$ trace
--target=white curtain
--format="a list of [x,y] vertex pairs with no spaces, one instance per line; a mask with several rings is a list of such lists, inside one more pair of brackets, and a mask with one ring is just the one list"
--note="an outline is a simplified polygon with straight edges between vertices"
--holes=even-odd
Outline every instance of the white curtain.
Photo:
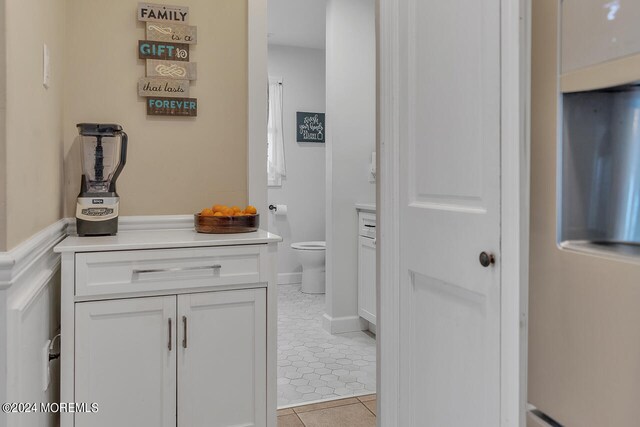
[[282,177],[286,175],[284,148],[283,125],[283,116],[282,107],[283,103],[282,86],[282,79],[269,77],[268,100],[268,163],[267,167],[268,177],[268,186],[280,186]]

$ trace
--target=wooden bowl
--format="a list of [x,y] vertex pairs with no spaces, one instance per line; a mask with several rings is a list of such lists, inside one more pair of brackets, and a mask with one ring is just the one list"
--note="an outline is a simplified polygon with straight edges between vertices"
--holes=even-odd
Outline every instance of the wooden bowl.
[[243,216],[202,216],[198,213],[194,215],[194,221],[195,229],[198,233],[217,234],[243,233],[257,231],[259,226],[259,214]]

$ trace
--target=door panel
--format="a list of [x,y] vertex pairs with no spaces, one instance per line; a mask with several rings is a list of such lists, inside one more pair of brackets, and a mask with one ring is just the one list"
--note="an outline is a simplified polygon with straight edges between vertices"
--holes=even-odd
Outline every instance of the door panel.
[[[487,32],[485,16],[498,2],[476,1],[437,2],[412,0],[405,2],[411,14],[408,24],[407,56],[408,92],[408,149],[411,154],[409,163],[410,191],[412,200],[483,208],[484,182],[485,177],[483,157],[493,155],[486,152],[482,136],[496,129],[487,128],[487,122],[497,122],[499,115],[499,72],[498,51],[489,52],[486,45],[498,43],[500,21],[495,21],[495,30]],[[456,179],[441,178],[454,175]]]
[[481,267],[478,258],[481,251],[493,253],[499,261],[500,229],[500,0],[464,0],[453,2],[401,0],[400,5],[400,106],[400,265],[401,277],[400,300],[400,410],[402,426],[494,427],[499,425],[500,395],[500,275],[497,266]]
[[266,426],[266,289],[238,290],[182,295],[178,296],[179,337],[178,374],[178,426],[197,427]]
[[376,323],[376,239],[359,236],[358,265],[358,301],[359,315],[368,321],[375,325]]
[[486,410],[482,396],[491,391],[485,388],[487,378],[484,374],[486,346],[484,326],[486,317],[486,299],[484,295],[474,293],[450,283],[443,282],[417,273],[412,275],[412,324],[411,328],[410,345],[413,350],[410,364],[415,368],[412,377],[412,406],[419,410],[426,403],[431,410],[425,412],[410,425],[419,426],[475,426],[477,421]]
[[[100,406],[98,413],[75,413],[75,427],[151,426],[176,427],[176,351],[175,342],[176,296],[76,303],[76,317],[75,402],[96,403]],[[169,350],[170,333],[173,346]],[[171,330],[168,326],[171,318]]]

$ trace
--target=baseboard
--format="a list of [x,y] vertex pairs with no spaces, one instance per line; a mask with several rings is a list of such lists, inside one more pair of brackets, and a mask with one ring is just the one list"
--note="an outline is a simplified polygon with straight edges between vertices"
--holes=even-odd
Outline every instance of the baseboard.
[[369,322],[368,329],[369,331],[375,335],[377,335],[377,328],[375,324]]
[[278,273],[277,284],[281,285],[300,284],[302,281],[302,273]]
[[366,330],[368,329],[368,322],[358,316],[332,317],[325,313],[323,317],[323,328],[331,334],[336,334]]

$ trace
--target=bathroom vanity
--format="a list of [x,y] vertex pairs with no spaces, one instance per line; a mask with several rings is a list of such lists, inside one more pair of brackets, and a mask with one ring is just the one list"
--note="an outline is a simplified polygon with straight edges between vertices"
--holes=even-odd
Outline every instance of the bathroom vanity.
[[[277,325],[276,254],[279,237],[264,231],[250,233],[219,235],[199,234],[192,230],[123,231],[116,236],[87,238],[68,237],[54,249],[62,254],[61,329],[61,402],[87,403],[86,412],[61,413],[61,427],[154,426],[162,427],[237,426],[276,427],[276,343]],[[96,403],[99,411],[91,413],[91,403]]]
[[375,205],[365,204],[357,204],[356,209],[358,213],[358,312],[359,316],[366,320],[372,325],[376,326],[376,295],[377,291],[376,286],[376,210]]

